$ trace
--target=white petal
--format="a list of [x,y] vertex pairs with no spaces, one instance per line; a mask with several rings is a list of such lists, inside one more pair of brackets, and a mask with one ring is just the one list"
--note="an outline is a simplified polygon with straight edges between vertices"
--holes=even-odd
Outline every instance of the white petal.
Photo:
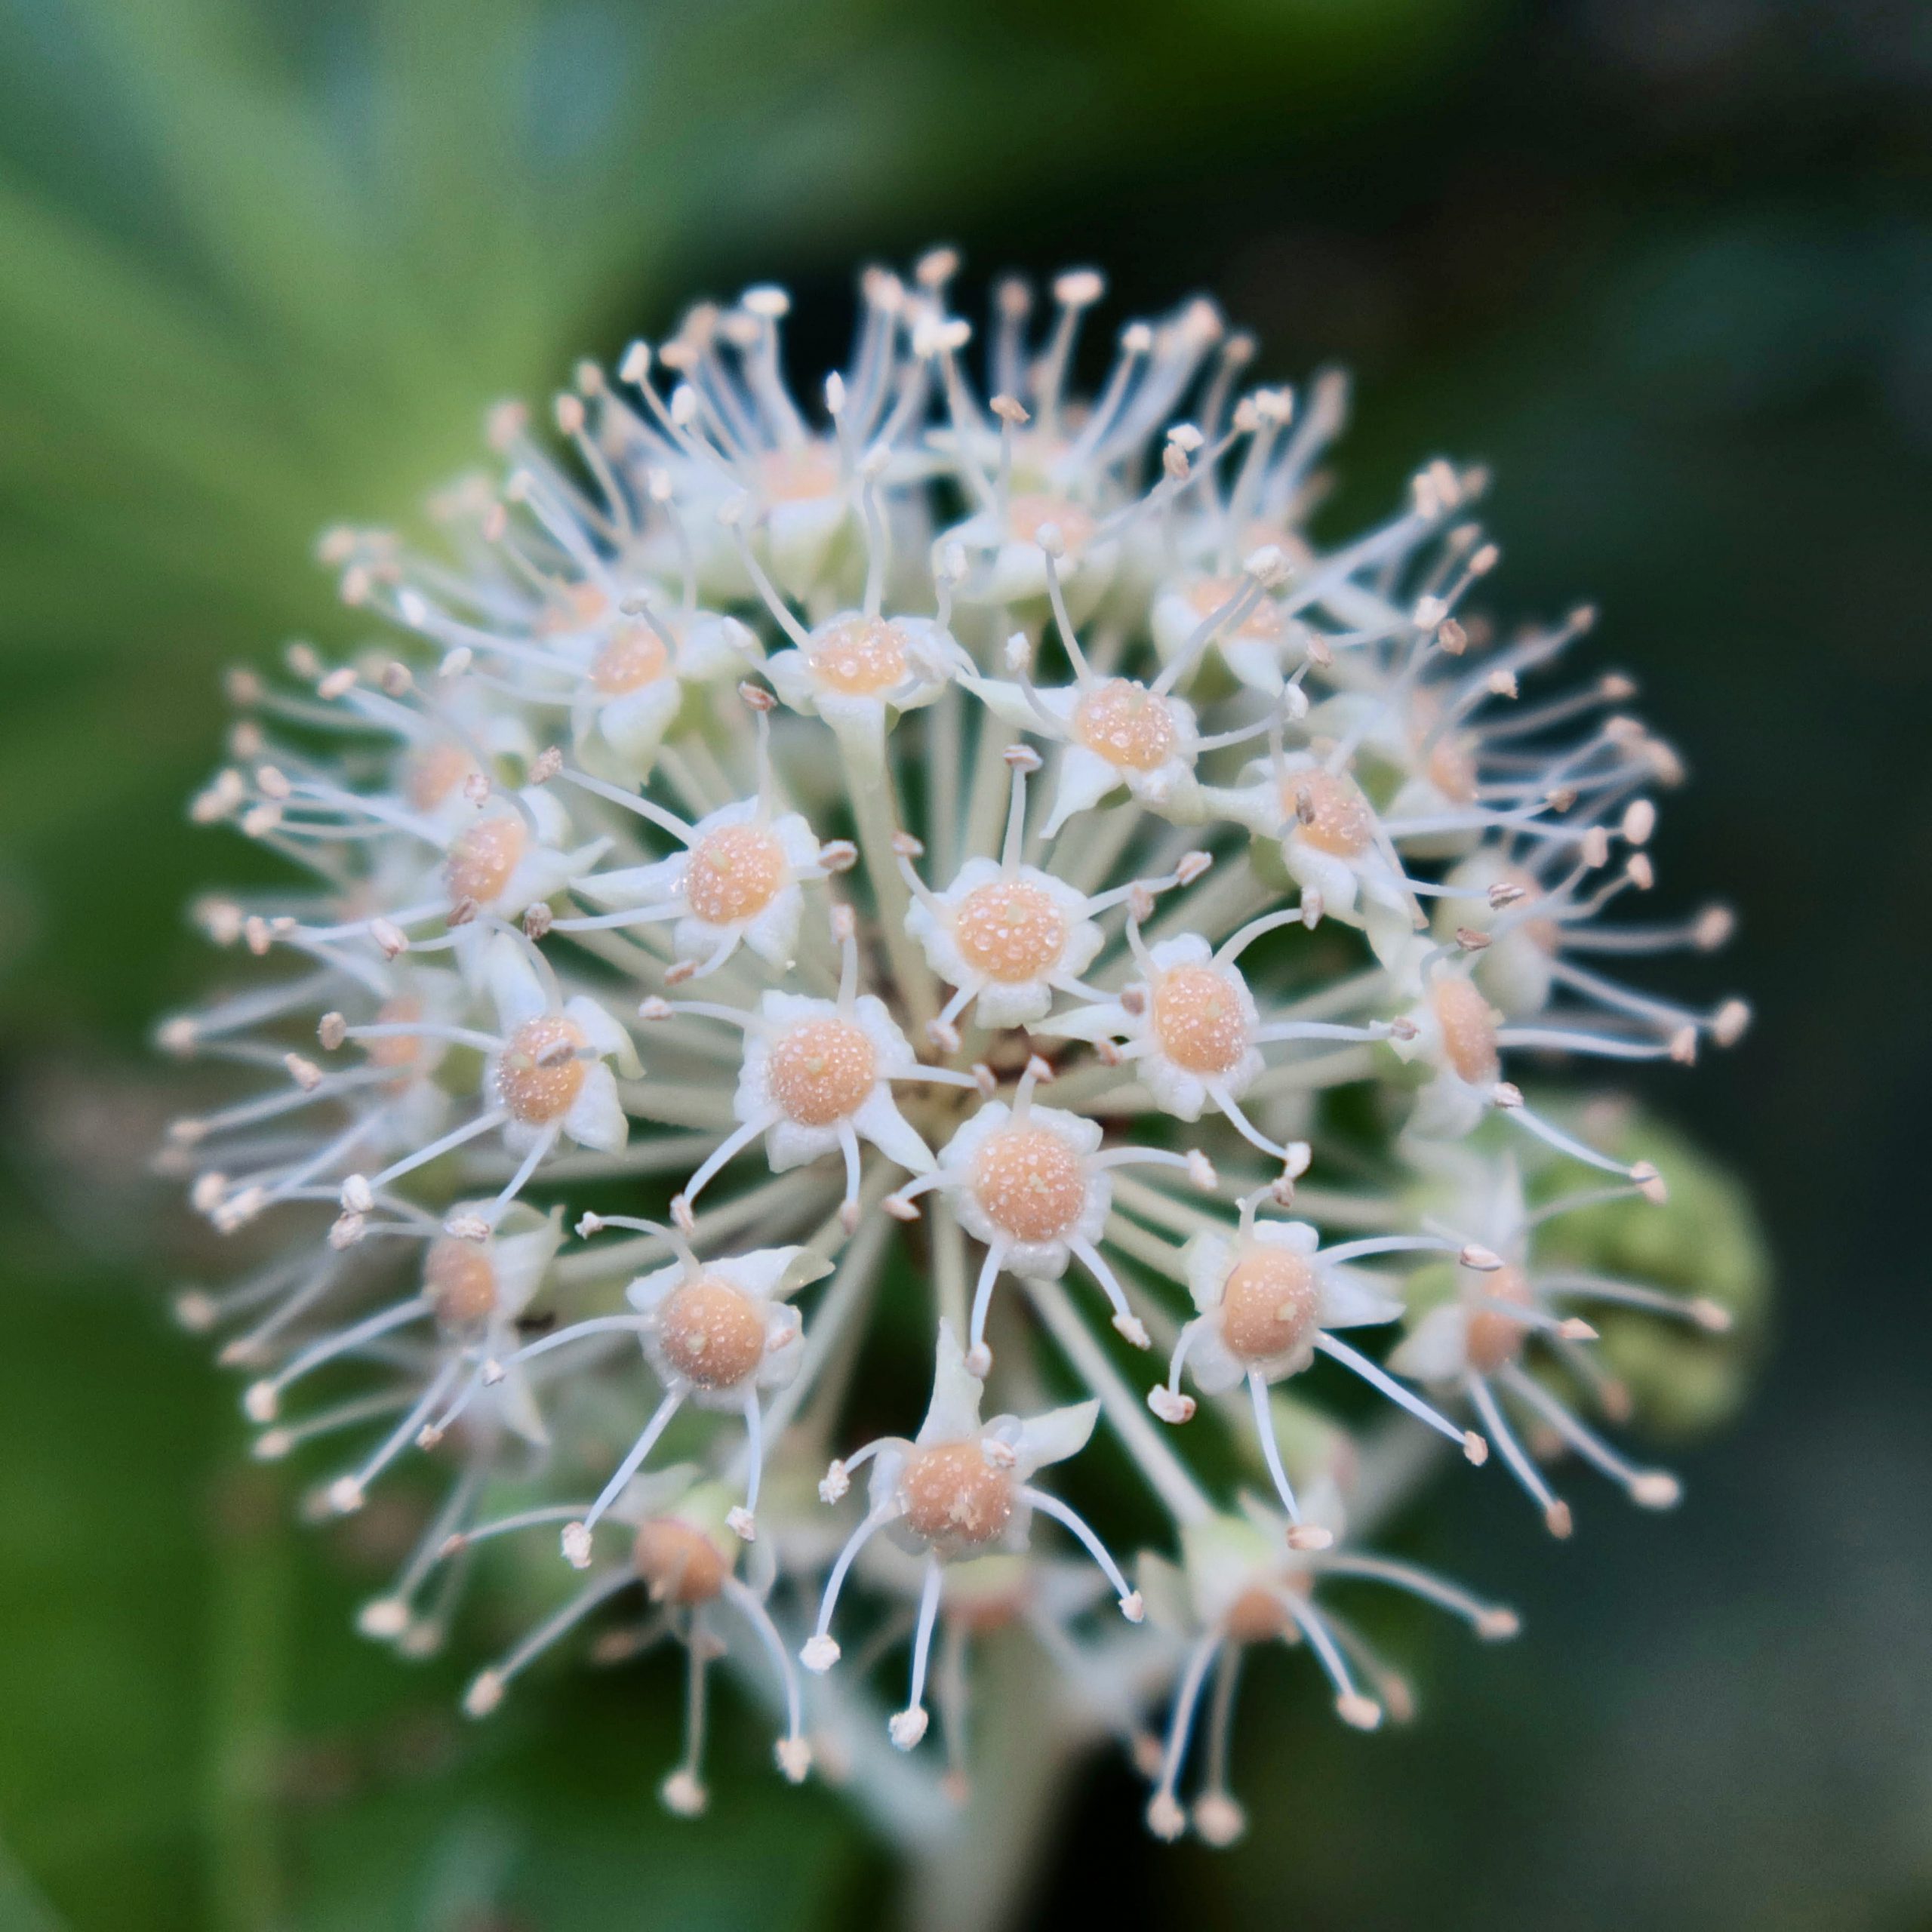
[[1205,1394],[1223,1395],[1241,1386],[1246,1377],[1249,1364],[1230,1351],[1220,1336],[1218,1323],[1211,1321],[1198,1333],[1198,1338],[1191,1344],[1186,1364],[1186,1374]]
[[628,1138],[628,1120],[620,1103],[615,1078],[609,1067],[600,1062],[586,1066],[583,1086],[563,1120],[564,1131],[580,1144],[598,1152],[615,1152],[625,1146]]
[[634,1278],[625,1290],[626,1299],[635,1310],[646,1313],[661,1303],[688,1277],[681,1261],[674,1263]]
[[485,951],[484,964],[488,990],[497,1015],[500,1030],[506,1035],[528,1022],[542,1017],[549,1011],[548,992],[521,943],[500,931],[493,936]]
[[1098,1399],[1090,1399],[1026,1419],[1020,1425],[1014,1445],[1019,1457],[1016,1472],[1023,1481],[1043,1466],[1066,1460],[1081,1451],[1091,1438],[1101,1407]]
[[1206,1085],[1198,1077],[1180,1068],[1161,1053],[1144,1054],[1134,1065],[1139,1078],[1158,1108],[1185,1122],[1198,1120],[1208,1098]]
[[930,1148],[900,1112],[889,1091],[882,1085],[877,1087],[850,1118],[853,1129],[879,1149],[888,1158],[915,1174],[929,1173],[936,1164]]
[[1330,1328],[1386,1323],[1401,1318],[1405,1305],[1386,1292],[1367,1276],[1345,1266],[1321,1269],[1318,1275],[1319,1322],[1323,1327]]
[[1152,1551],[1141,1552],[1134,1564],[1134,1580],[1143,1599],[1147,1619],[1156,1629],[1174,1634],[1192,1629],[1195,1621],[1193,1604],[1185,1572],[1177,1565]]
[[1254,1223],[1252,1238],[1259,1245],[1278,1249],[1304,1257],[1315,1254],[1319,1245],[1319,1234],[1313,1226],[1304,1221],[1258,1219]]
[[995,1030],[1029,1023],[1043,1019],[1051,1009],[1054,997],[1053,989],[1044,979],[1013,982],[983,981],[974,1001],[975,1017],[982,1026]]
[[607,701],[600,709],[598,721],[600,734],[638,777],[649,770],[664,737],[676,717],[682,700],[682,689],[675,678],[666,678]]
[[561,1210],[555,1208],[535,1227],[521,1233],[499,1237],[491,1244],[490,1260],[494,1272],[499,1312],[510,1318],[521,1313],[534,1296],[562,1241]]
[[804,904],[802,890],[795,883],[781,888],[756,916],[741,925],[743,940],[753,952],[771,963],[782,966],[788,964],[795,953]]
[[963,1349],[949,1321],[942,1321],[939,1324],[932,1399],[916,1440],[921,1444],[964,1440],[978,1435],[980,1427],[980,1404],[983,1392],[983,1383],[966,1368]]
[[841,1151],[838,1126],[810,1126],[781,1117],[773,1121],[766,1133],[765,1149],[768,1164],[774,1174],[804,1165]]
[[1182,1259],[1185,1278],[1193,1305],[1198,1312],[1206,1313],[1220,1306],[1227,1280],[1235,1262],[1233,1242],[1223,1235],[1203,1232],[1192,1235],[1184,1246]]
[[597,1001],[587,995],[579,995],[568,1001],[564,1009],[565,1017],[577,1026],[592,1050],[600,1057],[614,1059],[628,1078],[640,1078],[642,1072],[632,1038],[628,1030]]
[[1460,1303],[1451,1302],[1429,1310],[1390,1355],[1387,1365],[1395,1374],[1427,1382],[1445,1381],[1460,1374],[1467,1365],[1468,1312]]
[[629,909],[660,904],[681,897],[688,858],[682,854],[647,865],[580,876],[570,881],[572,889],[596,905],[613,909]]
[[527,1442],[540,1447],[546,1445],[549,1439],[528,1376],[521,1364],[506,1368],[503,1380],[488,1394],[503,1423]]
[[1053,810],[1043,830],[1043,836],[1052,837],[1070,817],[1094,806],[1126,782],[1121,771],[1084,746],[1069,744],[1061,758]]

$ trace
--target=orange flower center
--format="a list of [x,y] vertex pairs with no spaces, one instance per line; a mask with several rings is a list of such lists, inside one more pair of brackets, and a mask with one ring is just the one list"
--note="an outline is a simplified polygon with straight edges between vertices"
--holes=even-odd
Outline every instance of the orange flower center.
[[1263,1247],[1254,1250],[1234,1267],[1224,1284],[1221,1306],[1221,1334],[1230,1352],[1246,1361],[1263,1361],[1300,1350],[1308,1345],[1317,1327],[1317,1293],[1313,1269],[1304,1257],[1281,1249]]
[[456,743],[444,741],[424,746],[413,754],[408,761],[407,791],[411,804],[417,811],[429,811],[438,808],[477,768],[467,750]]
[[720,1595],[727,1573],[726,1562],[712,1542],[699,1531],[672,1518],[648,1519],[638,1531],[633,1549],[633,1564],[653,1601],[690,1606],[709,1601]]
[[675,1371],[700,1389],[732,1388],[757,1371],[764,1352],[764,1324],[759,1311],[748,1295],[721,1280],[706,1276],[680,1286],[666,1300],[660,1317],[659,1337],[666,1358]]
[[1223,972],[1211,966],[1192,965],[1173,968],[1161,976],[1152,996],[1154,1029],[1165,1055],[1186,1071],[1200,1075],[1224,1075],[1235,1068],[1248,1048],[1248,1026],[1238,992]]
[[1438,980],[1431,995],[1441,1035],[1445,1058],[1455,1073],[1474,1085],[1494,1081],[1500,1070],[1497,1036],[1498,1018],[1472,980],[1456,976]]
[[877,1075],[876,1055],[871,1041],[858,1026],[839,1018],[805,1022],[788,1032],[771,1051],[768,1080],[774,1097],[792,1120],[808,1126],[823,1126],[844,1118],[861,1106],[873,1090]]
[[835,494],[841,483],[838,464],[829,450],[822,443],[810,443],[793,448],[770,451],[759,457],[758,468],[763,494],[768,500],[776,503],[798,503],[817,500]]
[[1081,743],[1115,766],[1127,770],[1146,772],[1161,764],[1174,755],[1177,735],[1171,711],[1165,700],[1134,681],[1116,678],[1106,681],[1082,698],[1074,712],[1074,732]]
[[[363,1041],[363,1049],[370,1063],[376,1067],[401,1072],[411,1068],[421,1056],[422,1043],[419,1037],[411,1035],[382,1035]],[[423,1017],[421,1001],[411,995],[399,995],[383,1002],[376,1014],[378,1024],[398,1024],[419,1020]]]
[[[1471,1364],[1480,1374],[1491,1374],[1515,1360],[1521,1353],[1527,1331],[1524,1324],[1493,1307],[1477,1307],[1469,1317],[1466,1348]],[[1482,1275],[1479,1291],[1487,1301],[1500,1301],[1526,1308],[1534,1306],[1534,1296],[1523,1270],[1512,1264]]]
[[1013,984],[1034,980],[1059,963],[1066,940],[1066,922],[1053,900],[1041,889],[1023,881],[1001,880],[978,887],[965,897],[955,918],[955,937],[961,955],[969,965],[1000,984]]
[[567,1114],[582,1091],[586,1076],[586,1064],[578,1056],[587,1043],[579,1027],[561,1016],[545,1016],[525,1023],[514,1030],[497,1065],[497,1085],[499,1101],[520,1124],[540,1126],[552,1124]]
[[1012,1479],[1008,1473],[988,1466],[977,1439],[940,1444],[913,1452],[900,1480],[900,1494],[906,1526],[923,1540],[955,1548],[982,1546],[995,1538],[1008,1524],[1013,1510]]
[[470,899],[483,906],[495,901],[505,890],[528,845],[528,834],[521,817],[507,814],[483,819],[462,833],[451,845],[445,867],[446,881],[453,902]]
[[1231,1640],[1242,1644],[1266,1642],[1281,1637],[1289,1629],[1293,1619],[1281,1598],[1284,1592],[1306,1596],[1310,1593],[1309,1580],[1299,1573],[1290,1572],[1268,1585],[1251,1585],[1238,1595],[1226,1615],[1226,1627]]
[[494,1312],[497,1303],[494,1269],[484,1248],[472,1242],[445,1238],[431,1243],[425,1261],[423,1285],[438,1321],[451,1327],[466,1327],[481,1321]]
[[1296,821],[1288,829],[1310,846],[1334,856],[1346,858],[1358,856],[1368,847],[1373,835],[1374,819],[1369,805],[1351,779],[1316,769],[1291,773],[1283,780],[1283,804]]
[[661,638],[648,626],[636,625],[618,631],[601,647],[594,659],[590,675],[592,685],[601,694],[614,697],[634,691],[663,678],[669,667],[669,655]]
[[855,617],[841,622],[808,648],[808,660],[820,681],[841,695],[871,696],[898,684],[907,671],[907,641],[903,629],[886,620]]
[[[1244,589],[1247,580],[1244,578],[1213,577],[1195,580],[1186,593],[1189,604],[1201,619],[1206,620],[1225,607]],[[1280,638],[1283,628],[1280,610],[1272,601],[1264,597],[1232,631],[1224,631],[1222,634],[1270,642]]]
[[981,1208],[995,1226],[1016,1240],[1032,1244],[1061,1238],[1078,1222],[1087,1202],[1087,1177],[1083,1159],[1060,1135],[1049,1128],[1022,1127],[1006,1129],[990,1137],[978,1151],[973,1189]]
[[1047,494],[1030,493],[1016,495],[1010,500],[1007,515],[1007,531],[1012,541],[1037,544],[1041,528],[1051,525],[1057,528],[1064,548],[1069,553],[1076,553],[1091,541],[1097,528],[1094,518],[1087,510],[1068,499]]
[[685,894],[694,916],[709,924],[722,927],[752,918],[764,910],[786,881],[787,869],[783,847],[776,835],[761,826],[746,824],[720,827],[705,835],[691,850],[685,878]]

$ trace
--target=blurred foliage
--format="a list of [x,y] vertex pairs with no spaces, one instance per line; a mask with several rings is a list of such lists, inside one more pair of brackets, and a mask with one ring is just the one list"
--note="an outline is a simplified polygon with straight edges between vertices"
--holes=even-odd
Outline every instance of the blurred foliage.
[[1687,1325],[1644,1320],[1601,1304],[1588,1311],[1601,1335],[1603,1363],[1630,1388],[1644,1424],[1669,1439],[1681,1441],[1734,1419],[1762,1357],[1772,1269],[1762,1232],[1744,1187],[1703,1151],[1653,1115],[1635,1114],[1608,1143],[1624,1159],[1650,1158],[1665,1176],[1670,1194],[1660,1208],[1642,1200],[1607,1202],[1552,1220],[1543,1235],[1538,1252],[1552,1267],[1568,1266],[1713,1300],[1733,1317],[1734,1328],[1720,1337]]
[[[1262,1831],[1230,1857],[1155,1850],[1126,1826],[1136,1795],[1111,1769],[1073,1820],[1039,1920],[1518,1928],[1886,1927],[1924,1922],[1932,1552],[1916,1337],[1925,1318],[1913,1201],[1932,1028],[1901,1003],[1932,937],[1897,887],[1932,854],[1923,753],[1932,441],[1932,26],[1924,11],[1862,0],[1195,0],[915,7],[844,0],[0,0],[0,1066],[11,1107],[0,1243],[0,1928],[494,1932],[877,1923],[894,1894],[882,1857],[823,1794],[776,1792],[744,1726],[721,1725],[716,1811],[696,1832],[664,1818],[653,1788],[672,1749],[674,1687],[659,1673],[548,1672],[485,1731],[455,1720],[456,1663],[407,1673],[349,1628],[408,1503],[345,1540],[290,1524],[287,1486],[251,1478],[215,1378],[156,1313],[158,1278],[195,1258],[138,1180],[162,1104],[130,1057],[147,1022],[202,970],[176,909],[226,855],[182,826],[179,801],[217,754],[219,665],[308,630],[343,636],[310,546],[331,520],[406,518],[423,490],[467,461],[484,407],[669,322],[681,299],[777,274],[815,296],[843,288],[854,260],[959,239],[976,269],[1097,260],[1135,306],[1208,284],[1267,340],[1271,375],[1344,359],[1365,379],[1344,507],[1379,510],[1420,451],[1494,459],[1514,608],[1602,596],[1610,657],[1647,672],[1700,772],[1657,847],[1672,887],[1731,883],[1761,1025],[1738,1056],[1644,1093],[1762,1177],[1790,1300],[1770,1401],[1728,1445],[1694,1459],[1685,1510],[1633,1524],[1598,1500],[1558,1565],[1510,1500],[1451,1484],[1414,1534],[1429,1556],[1523,1602],[1532,1635],[1477,1656],[1421,1620],[1389,1633],[1428,1694],[1414,1737],[1337,1737],[1316,1694],[1283,1662],[1244,1707],[1238,1776]],[[1669,1146],[1667,1221],[1606,1221],[1601,1237],[1633,1275],[1690,1255],[1742,1291],[1760,1267],[1734,1186]],[[1887,909],[1848,943],[1843,909]],[[802,327],[801,365],[840,346]],[[1680,1414],[1733,1399],[1717,1380]]]

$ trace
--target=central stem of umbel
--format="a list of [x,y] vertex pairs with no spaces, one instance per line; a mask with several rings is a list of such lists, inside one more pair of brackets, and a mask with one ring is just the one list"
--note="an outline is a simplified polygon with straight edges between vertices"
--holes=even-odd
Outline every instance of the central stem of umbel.
[[[197,908],[246,978],[161,1029],[163,1046],[244,1090],[175,1124],[166,1160],[248,1263],[178,1305],[239,1371],[263,1457],[351,1440],[314,1499],[338,1515],[411,1464],[443,1472],[417,1546],[360,1623],[408,1656],[444,1642],[470,1581],[513,1561],[555,1564],[558,1607],[473,1679],[465,1708],[485,1717],[540,1654],[568,1641],[608,1662],[674,1644],[685,1657],[686,1744],[662,1794],[677,1812],[702,1810],[708,1671],[727,1657],[777,1713],[778,1768],[840,1781],[909,1839],[974,1818],[976,1654],[1026,1646],[1051,1689],[1011,1738],[1118,1739],[1148,1778],[1152,1829],[1229,1842],[1244,1824],[1226,1777],[1237,1672],[1254,1651],[1294,1651],[1354,1727],[1407,1715],[1410,1692],[1349,1617],[1352,1592],[1392,1586],[1499,1639],[1512,1614],[1363,1542],[1375,1525],[1351,1499],[1412,1490],[1428,1441],[1515,1480],[1558,1537],[1573,1526],[1547,1468],[1567,1457],[1651,1508],[1678,1494],[1598,1432],[1633,1404],[1601,1324],[1674,1324],[1687,1350],[1730,1321],[1717,1301],[1598,1267],[1567,1231],[1577,1211],[1654,1214],[1666,1189],[1613,1106],[1524,1093],[1519,1078],[1571,1062],[1689,1061],[1743,1032],[1742,1004],[1683,1005],[1619,977],[1636,956],[1716,946],[1729,918],[1624,918],[1654,884],[1647,846],[1677,758],[1626,710],[1627,679],[1533,693],[1590,626],[1587,612],[1503,635],[1475,601],[1498,557],[1471,517],[1481,475],[1436,460],[1367,534],[1335,542],[1312,524],[1345,387],[1244,387],[1255,346],[1203,300],[1125,329],[1097,392],[1073,380],[1096,275],[1060,276],[1041,331],[1025,285],[1001,283],[983,358],[949,300],[954,262],[864,276],[854,355],[808,408],[786,386],[775,288],[694,309],[669,340],[578,371],[544,438],[512,408],[490,420],[500,471],[437,499],[433,546],[346,528],[321,546],[366,640],[334,663],[293,645],[284,682],[238,672],[230,759],[194,808],[288,862],[285,885]],[[1168,1524],[1131,1560],[1106,1535],[1118,1458],[1075,1478],[1094,1522],[1059,1493],[1099,1425]],[[857,1441],[847,1417],[899,1413],[907,1434]]]

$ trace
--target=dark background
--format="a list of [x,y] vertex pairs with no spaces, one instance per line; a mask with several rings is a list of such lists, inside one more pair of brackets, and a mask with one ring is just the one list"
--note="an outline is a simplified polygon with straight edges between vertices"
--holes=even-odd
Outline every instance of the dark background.
[[289,1524],[291,1485],[247,1467],[228,1389],[165,1321],[161,1291],[201,1257],[141,1172],[168,1100],[143,1035],[205,968],[177,908],[238,856],[183,824],[179,801],[219,755],[220,665],[338,623],[309,545],[324,521],[396,515],[468,455],[481,408],[755,278],[794,287],[801,367],[837,352],[855,263],[957,242],[974,276],[1091,261],[1111,272],[1110,318],[1205,287],[1263,338],[1271,379],[1341,361],[1358,377],[1342,509],[1376,515],[1416,460],[1442,451],[1494,464],[1499,608],[1517,614],[1601,603],[1596,663],[1630,669],[1694,769],[1657,841],[1666,894],[1731,899],[1744,923],[1727,969],[1760,1016],[1743,1047],[1647,1094],[1749,1181],[1767,1225],[1780,1289],[1773,1349],[1740,1423],[1684,1456],[1687,1506],[1657,1520],[1591,1498],[1575,1545],[1555,1550],[1498,1485],[1456,1486],[1409,1537],[1525,1609],[1523,1641],[1478,1654],[1420,1620],[1398,1629],[1425,1706],[1412,1730],[1366,1740],[1340,1731],[1301,1673],[1260,1672],[1242,1707],[1237,1780],[1258,1827],[1232,1854],[1153,1847],[1121,1771],[1085,1786],[1035,1903],[1038,1922],[1339,1927],[1899,1928],[1932,1924],[1932,1444],[1927,1414],[1926,873],[1932,866],[1932,11],[1875,0],[1385,0],[912,6],[852,0],[666,5],[0,0],[0,1067],[8,1112],[0,1290],[0,1927],[452,1931],[876,1922],[890,1866],[829,1801],[774,1796],[748,1725],[722,1726],[713,1816],[696,1831],[666,1822],[652,1794],[670,1746],[668,1685],[561,1672],[481,1733],[451,1716],[457,1664],[407,1672],[353,1637],[348,1618],[398,1526],[377,1509],[326,1548]]

